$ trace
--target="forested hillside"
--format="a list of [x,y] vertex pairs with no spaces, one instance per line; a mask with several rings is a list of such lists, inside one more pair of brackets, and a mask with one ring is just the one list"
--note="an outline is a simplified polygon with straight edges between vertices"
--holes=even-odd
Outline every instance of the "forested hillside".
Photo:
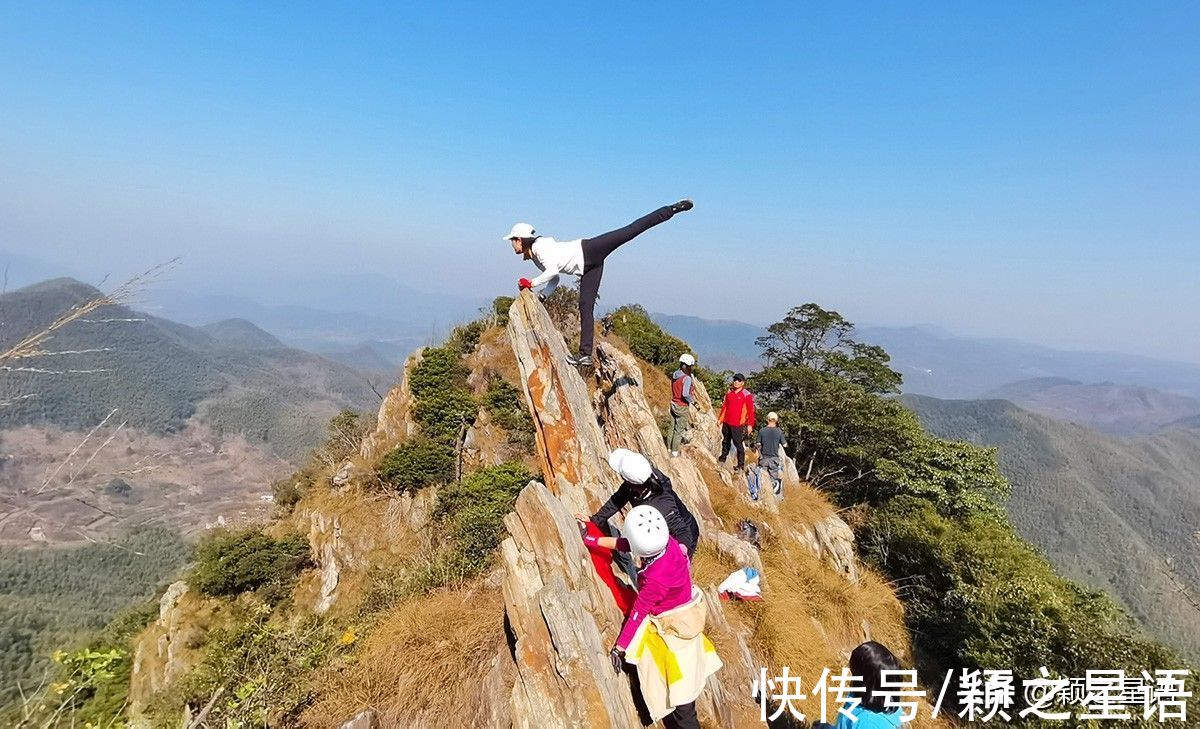
[[1200,655],[1200,614],[1187,594],[1180,594],[1177,583],[1187,586],[1192,596],[1200,594],[1200,534],[1200,430],[1176,429],[1147,438],[1119,438],[1034,414],[1005,401],[949,401],[907,395],[904,401],[918,412],[925,427],[938,436],[996,447],[1001,469],[1013,486],[1007,509],[1020,534],[1044,551],[1062,573],[1114,596],[1163,641],[1178,646],[1194,659]]
[[[0,708],[19,698],[18,682],[28,694],[55,677],[50,655],[57,649],[70,650],[105,626],[116,613],[154,597],[156,589],[175,575],[188,559],[192,551],[175,529],[152,527],[131,532],[110,543],[30,549],[0,547],[0,677]],[[157,609],[156,603],[143,611],[142,626]]]

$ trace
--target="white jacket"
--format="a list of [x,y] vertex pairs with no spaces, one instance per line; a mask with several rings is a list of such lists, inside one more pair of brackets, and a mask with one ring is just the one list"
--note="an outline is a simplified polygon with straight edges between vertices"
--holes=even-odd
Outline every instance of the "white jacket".
[[535,239],[531,247],[531,260],[544,272],[532,280],[533,288],[545,286],[541,293],[548,296],[556,289],[560,281],[560,274],[582,276],[584,269],[584,261],[581,239],[560,242],[550,237],[542,236]]

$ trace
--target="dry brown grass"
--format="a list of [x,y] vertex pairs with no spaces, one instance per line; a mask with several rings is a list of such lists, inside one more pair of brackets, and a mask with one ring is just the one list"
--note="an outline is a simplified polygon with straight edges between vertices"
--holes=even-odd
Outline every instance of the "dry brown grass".
[[[836,511],[822,493],[805,484],[789,490],[777,514],[756,506],[744,496],[738,480],[732,489],[713,470],[702,467],[715,511],[730,530],[744,517],[755,521],[763,538],[762,561],[767,583],[762,603],[728,603],[725,611],[731,623],[751,629],[753,650],[766,660],[769,675],[776,676],[785,665],[809,687],[826,667],[835,673],[845,666],[852,649],[868,638],[889,646],[907,667],[913,665],[910,637],[904,623],[903,609],[889,584],[873,571],[860,565],[860,580],[854,584],[825,564],[790,534],[796,526],[812,524],[827,518]],[[693,562],[693,578],[704,588],[718,584],[738,566],[720,555],[711,544],[701,543]],[[733,650],[734,636],[718,632],[710,636],[719,651]],[[912,725],[916,729],[947,726],[944,722],[929,720],[929,710],[923,710]],[[819,716],[820,706],[814,698],[794,704],[811,716]],[[836,707],[827,705],[831,717]]]
[[483,375],[473,379],[475,394],[480,396],[486,389],[488,380],[493,376],[498,376],[518,388],[522,386],[520,371],[516,356],[508,339],[506,329],[498,326],[492,326],[485,330],[481,335],[478,347],[467,359],[467,365],[473,372]]
[[[328,523],[326,532],[319,537],[315,546],[319,553],[324,543],[334,541],[332,521],[336,518],[340,527],[338,535],[339,553],[352,553],[359,560],[356,565],[342,565],[337,588],[338,597],[329,614],[339,616],[353,613],[371,588],[370,566],[388,566],[399,571],[428,559],[431,551],[425,535],[415,533],[406,522],[400,507],[401,497],[385,493],[373,493],[354,487],[349,492],[335,493],[323,480],[306,494],[286,520],[275,522],[266,531],[276,538],[291,531],[312,535],[314,514],[320,514]],[[321,572],[315,568],[303,572],[294,593],[298,605],[314,605],[321,594]]]
[[317,699],[301,718],[304,726],[321,727],[335,726],[367,707],[375,709],[383,726],[411,726],[439,719],[453,725],[453,718],[478,699],[479,684],[503,640],[503,602],[498,589],[481,587],[440,591],[408,601],[382,617],[364,640],[350,663],[330,667],[316,682]]

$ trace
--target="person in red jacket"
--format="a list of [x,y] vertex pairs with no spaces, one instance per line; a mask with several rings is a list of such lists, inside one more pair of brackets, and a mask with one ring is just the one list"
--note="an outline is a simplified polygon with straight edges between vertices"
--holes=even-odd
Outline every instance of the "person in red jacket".
[[745,466],[745,448],[744,441],[755,425],[755,405],[752,393],[745,389],[745,376],[739,373],[734,376],[730,391],[726,394],[718,417],[722,430],[722,447],[719,459],[722,464],[728,457],[731,445],[736,448],[738,469],[742,470]]

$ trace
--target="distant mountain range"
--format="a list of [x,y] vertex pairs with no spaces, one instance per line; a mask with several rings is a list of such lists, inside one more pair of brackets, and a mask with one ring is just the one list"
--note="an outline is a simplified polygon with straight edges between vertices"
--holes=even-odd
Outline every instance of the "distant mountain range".
[[1149,437],[1125,438],[1106,435],[1078,425],[1061,422],[1024,410],[1004,400],[953,401],[906,395],[905,402],[917,412],[926,428],[938,436],[996,447],[1001,468],[1014,488],[1007,508],[1020,534],[1044,551],[1056,567],[1066,575],[1115,596],[1154,633],[1167,642],[1180,647],[1194,660],[1200,657],[1200,613],[1177,588],[1170,575],[1197,595],[1200,589],[1200,430],[1177,428]]
[[[1115,353],[1067,351],[1013,340],[959,337],[934,327],[888,327],[866,326],[855,329],[859,340],[881,346],[892,356],[892,364],[904,377],[903,392],[952,399],[976,399],[993,390],[1025,379],[1055,377],[1086,383],[1114,383],[1154,389],[1191,398],[1200,398],[1200,365]],[[742,322],[655,313],[653,319],[696,347],[699,356],[715,367],[750,371],[760,366],[755,338],[766,333],[765,328]]]
[[983,398],[1007,400],[1028,410],[1050,417],[1079,424],[1113,435],[1146,435],[1174,427],[1186,427],[1200,415],[1200,400],[1144,387],[1116,384],[1109,382],[1088,384],[1064,378],[1038,378],[1009,384],[985,393]]
[[[201,293],[176,289],[150,292],[146,309],[155,314],[197,327],[221,319],[245,319],[269,331],[289,345],[321,354],[358,368],[393,373],[410,352],[421,346],[440,341],[454,326],[478,318],[480,309],[490,305],[490,299],[444,293],[423,293],[382,275],[330,275],[322,277],[288,276],[259,281],[225,280],[221,288]],[[254,291],[254,297],[225,292]]]
[[[43,356],[20,363],[42,372],[13,372],[0,379],[0,399],[9,403],[0,410],[0,429],[43,424],[75,429],[91,428],[116,408],[115,422],[156,435],[179,431],[194,418],[219,433],[240,434],[295,462],[322,438],[326,421],[341,408],[372,409],[379,402],[364,374],[347,366],[289,346],[246,320],[227,320],[196,328],[141,313],[124,306],[107,306],[57,332],[44,348],[51,352],[75,352]],[[99,295],[98,290],[72,279],[54,279],[0,296],[0,347],[7,348],[29,333],[40,330],[73,305]]]

